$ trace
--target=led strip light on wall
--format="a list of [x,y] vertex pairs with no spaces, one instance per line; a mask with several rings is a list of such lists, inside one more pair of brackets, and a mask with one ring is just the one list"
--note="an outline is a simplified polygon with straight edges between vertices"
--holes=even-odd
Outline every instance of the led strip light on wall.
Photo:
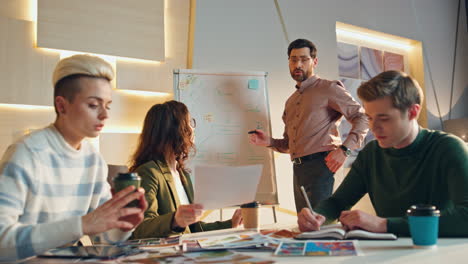
[[54,109],[54,107],[50,106],[30,105],[18,104],[0,104],[0,108],[2,108],[14,110],[38,110],[53,111]]
[[346,29],[338,28],[337,26],[336,30],[337,36],[346,37],[364,41],[372,42],[372,43],[403,49],[408,51],[414,48],[412,44],[401,41],[394,40],[389,38],[375,36],[370,34],[356,31],[351,31]]

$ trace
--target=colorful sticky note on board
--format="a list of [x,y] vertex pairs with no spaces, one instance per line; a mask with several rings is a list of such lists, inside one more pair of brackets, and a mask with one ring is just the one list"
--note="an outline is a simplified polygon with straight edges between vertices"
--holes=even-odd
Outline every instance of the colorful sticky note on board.
[[250,89],[257,90],[259,85],[259,81],[256,79],[250,79],[248,82],[248,88]]

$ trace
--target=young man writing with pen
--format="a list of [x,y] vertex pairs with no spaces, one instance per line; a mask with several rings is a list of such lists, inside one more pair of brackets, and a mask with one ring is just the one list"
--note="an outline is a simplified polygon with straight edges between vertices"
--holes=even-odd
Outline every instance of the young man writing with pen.
[[[315,209],[316,213],[311,212],[308,208],[303,208],[298,215],[298,223],[300,231],[309,231],[318,230],[325,221],[339,220],[347,229],[362,229],[373,232],[388,232],[405,236],[409,235],[409,227],[405,215],[408,208],[415,204],[434,204],[441,212],[439,228],[439,236],[468,236],[468,164],[468,149],[465,143],[457,137],[443,132],[425,129],[418,125],[417,120],[423,99],[423,94],[417,82],[405,73],[394,71],[388,71],[380,74],[359,87],[358,95],[362,101],[376,140],[368,144],[359,154],[350,171],[340,186],[331,197],[320,203]],[[350,210],[367,192],[376,212],[376,216],[357,210]]]

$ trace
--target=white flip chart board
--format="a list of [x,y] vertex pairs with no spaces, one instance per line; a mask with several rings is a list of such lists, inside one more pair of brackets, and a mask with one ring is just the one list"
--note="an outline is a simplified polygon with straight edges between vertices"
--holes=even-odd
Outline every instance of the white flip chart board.
[[266,204],[278,204],[276,180],[273,153],[271,149],[251,145],[248,140],[248,131],[255,129],[261,129],[271,134],[271,129],[266,78],[267,72],[215,72],[190,69],[180,69],[174,71],[174,87],[175,99],[187,105],[191,115],[196,121],[195,135],[196,155],[191,160],[188,166],[193,169],[197,164],[210,165],[242,166],[256,164],[263,164],[263,170],[257,189],[256,200]]

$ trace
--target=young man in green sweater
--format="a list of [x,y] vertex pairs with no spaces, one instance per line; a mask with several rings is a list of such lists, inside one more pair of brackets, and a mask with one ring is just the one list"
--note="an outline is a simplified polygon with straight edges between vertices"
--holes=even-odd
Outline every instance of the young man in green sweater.
[[[434,204],[441,212],[439,227],[439,236],[468,236],[468,149],[466,144],[458,137],[438,131],[421,128],[417,122],[423,99],[423,93],[417,82],[405,73],[394,71],[388,71],[380,74],[360,86],[358,90],[358,95],[362,101],[369,120],[370,127],[376,138],[360,152],[350,171],[340,186],[330,198],[320,203],[316,209],[316,215],[305,207],[298,215],[298,223],[300,231],[309,231],[318,230],[325,221],[339,220],[347,229],[362,229],[374,232],[389,232],[404,236],[410,235],[405,211],[413,204]],[[357,210],[350,210],[367,192],[377,215],[376,216]]]

